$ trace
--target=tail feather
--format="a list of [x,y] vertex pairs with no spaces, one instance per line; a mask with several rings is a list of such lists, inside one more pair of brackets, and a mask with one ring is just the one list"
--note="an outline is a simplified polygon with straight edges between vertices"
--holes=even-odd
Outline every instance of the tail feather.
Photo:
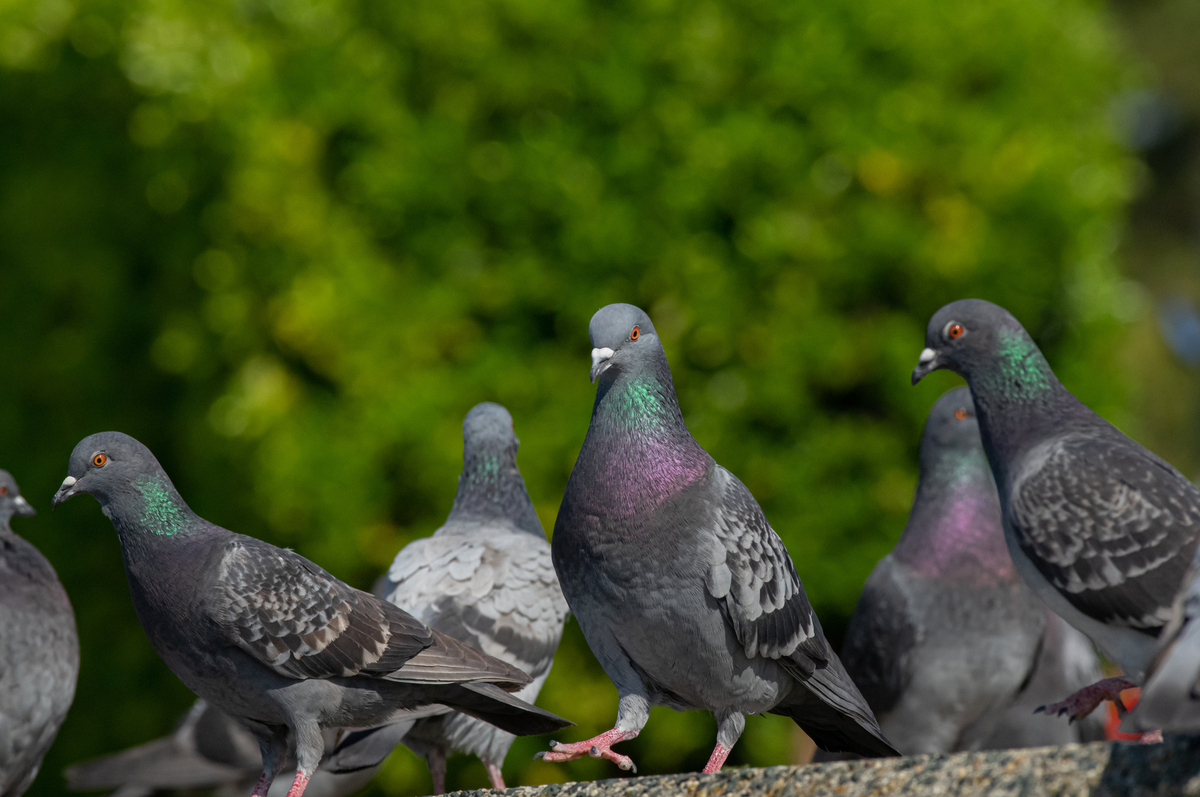
[[483,653],[474,647],[439,632],[433,629],[434,643],[406,661],[402,667],[386,676],[390,680],[404,683],[421,684],[452,684],[468,682],[491,682],[509,693],[518,691],[532,681],[529,675],[511,664]]
[[790,717],[811,737],[818,747],[829,752],[853,753],[870,757],[899,756],[900,754],[884,736],[871,710],[835,654],[830,652],[827,664],[806,677],[797,677],[800,688],[793,690],[791,699],[773,709],[772,713]]
[[403,741],[404,737],[413,727],[415,721],[411,719],[385,726],[348,733],[322,763],[322,769],[335,773],[343,773],[359,771],[376,766],[382,762]]
[[457,710],[491,724],[507,732],[518,736],[547,734],[573,725],[573,723],[524,701],[489,683],[466,683],[458,686],[451,693],[449,689],[443,702]]
[[97,758],[70,766],[64,772],[69,789],[78,791],[85,790],[111,789],[128,786],[165,789],[211,788],[247,777],[245,770],[211,761],[192,751],[179,749],[172,737],[165,737],[113,755]]

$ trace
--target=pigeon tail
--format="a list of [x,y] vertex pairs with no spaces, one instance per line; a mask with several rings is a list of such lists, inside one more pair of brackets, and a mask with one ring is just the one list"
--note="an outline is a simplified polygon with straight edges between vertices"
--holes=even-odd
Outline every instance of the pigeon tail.
[[452,691],[448,690],[442,701],[445,705],[495,726],[516,736],[539,735],[553,732],[575,724],[522,700],[489,683],[463,683]]
[[799,687],[792,692],[794,698],[774,708],[770,712],[789,717],[799,725],[821,749],[831,752],[848,752],[870,757],[897,756],[901,755],[884,736],[873,714],[836,656],[831,653],[827,666],[800,680]]

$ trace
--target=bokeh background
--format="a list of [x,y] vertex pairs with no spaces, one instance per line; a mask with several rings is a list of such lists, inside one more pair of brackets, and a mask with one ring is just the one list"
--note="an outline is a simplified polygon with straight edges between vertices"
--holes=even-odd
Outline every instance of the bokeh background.
[[[1200,473],[1200,317],[1200,127],[1200,4],[1187,0],[997,0],[959,5],[929,0],[407,0],[401,3],[320,0],[4,0],[0,9],[0,456],[40,514],[15,526],[51,558],[75,604],[84,657],[75,705],[30,795],[63,795],[62,766],[165,734],[193,699],[150,649],[131,608],[114,532],[92,500],[48,510],[75,442],[95,430],[122,429],[151,446],[194,509],[216,523],[296,549],[347,581],[367,589],[405,542],[432,532],[450,509],[461,459],[461,417],[480,400],[510,408],[522,443],[519,464],[548,531],[591,412],[587,320],[604,303],[627,300],[648,309],[665,343],[686,420],[698,441],[751,488],[787,545],[831,639],[839,641],[865,575],[900,535],[915,484],[917,445],[925,411],[958,378],[941,372],[914,389],[908,383],[929,314],[948,301],[974,295],[1004,304],[1026,324],[1070,390],[1190,475]],[[540,704],[578,722],[569,740],[611,727],[616,697],[572,620]],[[625,747],[646,774],[700,768],[712,747],[713,719],[656,708],[646,732]],[[732,764],[795,761],[804,744],[788,720],[752,718]],[[615,767],[589,759],[559,767],[529,760],[544,739],[516,744],[504,772],[513,784],[618,776]],[[374,796],[427,793],[424,763],[401,749],[370,789]],[[451,764],[451,787],[484,786],[483,766],[461,758]]]

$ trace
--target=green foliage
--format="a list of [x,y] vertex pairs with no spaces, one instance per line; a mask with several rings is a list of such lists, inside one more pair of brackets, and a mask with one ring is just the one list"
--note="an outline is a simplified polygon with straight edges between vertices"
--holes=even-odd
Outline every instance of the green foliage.
[[[0,255],[8,389],[0,392],[2,462],[41,509],[63,476],[70,449],[85,434],[116,427],[150,444],[194,508],[212,521],[295,548],[350,582],[367,587],[405,542],[431,532],[450,509],[461,459],[460,419],[477,401],[496,400],[510,408],[523,444],[519,462],[547,530],[589,422],[587,319],[604,303],[628,300],[650,311],[668,351],[686,420],[698,441],[751,488],[788,546],[827,629],[836,639],[868,571],[900,534],[915,482],[917,441],[927,407],[957,380],[945,374],[908,386],[929,315],[947,300],[976,295],[1004,304],[1024,322],[1071,389],[1110,418],[1124,420],[1112,351],[1137,308],[1111,261],[1131,172],[1104,119],[1108,101],[1124,80],[1104,18],[1091,0],[1006,0],[963,6],[920,0],[874,2],[494,0],[180,2],[176,0],[30,0],[0,10]],[[78,610],[84,661],[76,705],[33,793],[59,793],[61,765],[165,733],[189,697],[148,648],[130,608],[113,533],[95,506],[82,499],[19,527],[55,561]],[[570,740],[610,727],[616,696],[572,623],[541,703],[579,723]],[[711,719],[657,710],[645,734],[627,747],[646,773],[700,767],[713,743]],[[589,759],[559,768],[529,761],[542,740],[519,741],[505,770],[516,783],[615,776],[612,766]],[[797,747],[789,722],[753,719],[733,762],[782,763]],[[377,783],[392,795],[428,789],[415,757],[400,753]],[[483,785],[481,766],[452,769],[450,785]]]

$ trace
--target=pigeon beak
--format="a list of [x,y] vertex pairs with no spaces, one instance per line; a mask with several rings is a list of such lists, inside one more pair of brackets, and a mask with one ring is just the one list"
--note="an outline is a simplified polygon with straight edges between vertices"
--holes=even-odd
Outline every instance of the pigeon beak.
[[593,383],[598,379],[601,374],[611,366],[611,359],[614,354],[614,350],[605,346],[604,348],[594,348],[591,354],[592,358],[591,381]]
[[16,515],[30,517],[37,515],[36,511],[26,500],[23,496],[18,496],[14,502]]
[[942,367],[937,352],[930,348],[924,348],[919,356],[918,363],[912,373],[912,384],[915,385],[925,376],[929,373]]
[[72,476],[67,476],[52,500],[52,508],[56,507],[69,498],[76,494],[75,486],[77,482],[76,478]]

